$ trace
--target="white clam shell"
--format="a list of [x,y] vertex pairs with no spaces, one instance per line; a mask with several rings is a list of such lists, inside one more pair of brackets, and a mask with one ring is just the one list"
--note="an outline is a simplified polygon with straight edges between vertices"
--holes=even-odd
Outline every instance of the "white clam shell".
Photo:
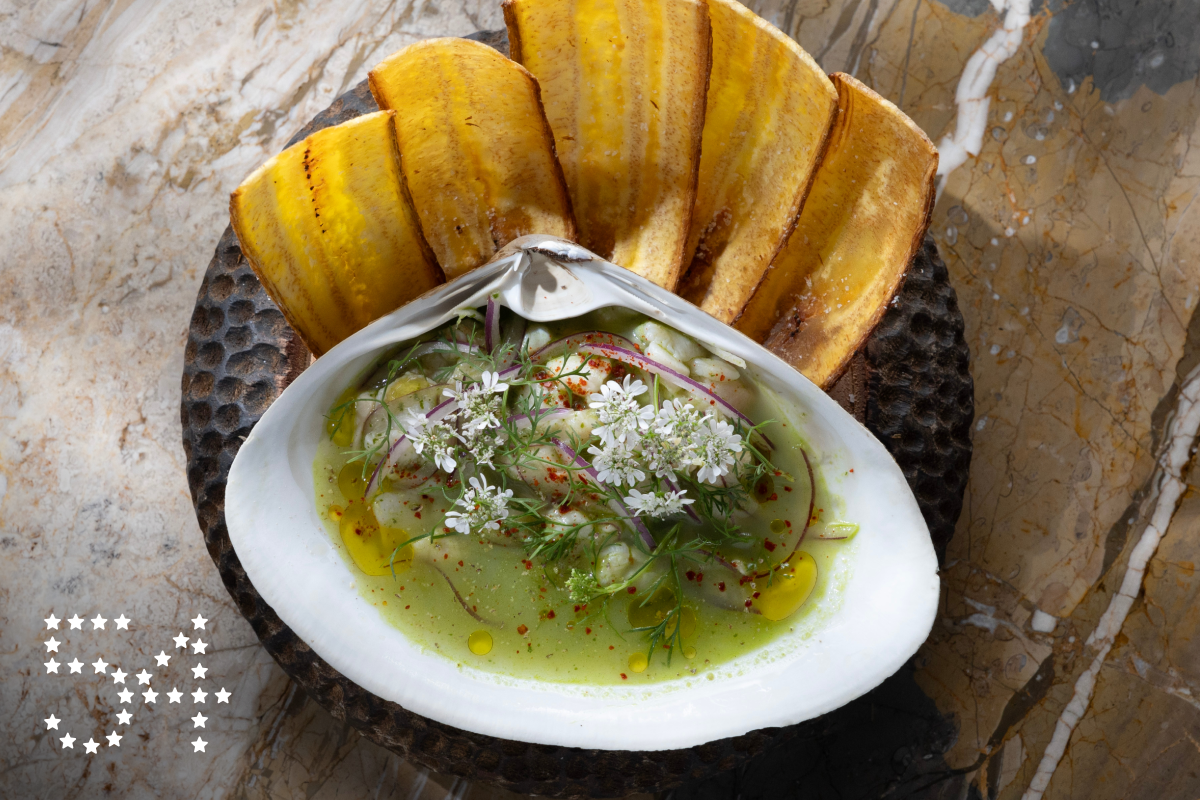
[[[549,237],[529,235],[508,246],[500,258],[424,296],[348,338],[309,367],[265,413],[243,445],[229,473],[225,510],[230,539],[250,580],[282,620],[333,667],[366,690],[424,716],[480,734],[535,743],[616,750],[657,750],[688,747],[766,727],[794,724],[828,712],[866,693],[900,668],[926,638],[935,618],[939,594],[937,563],[925,523],[899,468],[880,443],[821,390],[765,349],[671,293],[574,245]],[[326,412],[341,391],[391,346],[446,323],[461,307],[481,307],[494,291],[502,303],[532,321],[549,321],[572,317],[603,306],[622,305],[659,320],[747,363],[749,376],[780,395],[803,421],[803,433],[829,487],[845,501],[845,518],[861,526],[849,552],[837,607],[814,627],[799,626],[759,650],[714,669],[700,668],[694,677],[642,686],[585,687],[497,676],[448,659],[411,642],[359,597],[352,568],[343,561],[316,512],[312,467]]]

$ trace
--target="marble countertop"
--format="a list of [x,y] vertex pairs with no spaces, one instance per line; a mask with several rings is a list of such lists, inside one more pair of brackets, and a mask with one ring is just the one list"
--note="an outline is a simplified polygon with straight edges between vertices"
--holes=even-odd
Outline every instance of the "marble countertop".
[[[1165,798],[1192,796],[1200,782],[1200,580],[1195,569],[1200,502],[1186,475],[1199,421],[1200,210],[1192,212],[1199,184],[1200,6],[1180,0],[1094,3],[1032,0],[761,0],[749,5],[797,39],[826,70],[851,72],[908,112],[942,149],[942,180],[932,228],[959,294],[973,356],[977,417],[968,497],[944,566],[942,612],[927,643],[904,670],[850,710],[874,720],[867,761],[850,760],[842,729],[768,754],[712,782],[678,790],[674,797]],[[381,57],[418,38],[503,27],[495,2],[304,3],[297,0],[45,0],[0,6],[0,463],[0,793],[13,797],[494,798],[506,793],[423,771],[371,743],[309,701],[264,653],[226,593],[201,540],[189,498],[179,433],[179,381],[188,322],[202,274],[227,220],[228,192]],[[122,724],[113,669],[137,692],[136,670],[148,670],[162,696]],[[229,691],[228,703],[188,701],[196,689]],[[186,693],[175,711],[165,684]],[[85,753],[84,737],[98,737],[97,754]]]

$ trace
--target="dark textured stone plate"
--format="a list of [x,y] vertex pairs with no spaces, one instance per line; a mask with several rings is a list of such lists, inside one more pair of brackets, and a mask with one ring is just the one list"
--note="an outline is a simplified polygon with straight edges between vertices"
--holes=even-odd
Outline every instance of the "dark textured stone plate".
[[[421,717],[365,691],[333,669],[287,627],[258,594],[241,567],[229,541],[224,515],[225,478],[241,443],[270,404],[307,365],[311,358],[243,257],[231,228],[226,228],[204,278],[191,321],[182,380],[181,420],[189,486],[206,545],[230,594],[268,652],[291,678],[336,718],[348,721],[373,741],[433,770],[500,785],[517,792],[546,795],[606,797],[659,790],[728,770],[797,736],[804,742],[835,724],[843,709],[790,728],[766,729],[688,749],[651,752],[602,751],[528,744],[470,733]],[[947,271],[929,238],[911,268],[898,298],[832,393],[878,437],[901,466],[928,523],[939,558],[943,556],[961,508],[971,453],[969,431],[973,416],[973,390],[963,323]],[[365,81],[337,99],[292,139],[295,143],[314,131],[377,110]],[[471,36],[507,52],[504,31]]]

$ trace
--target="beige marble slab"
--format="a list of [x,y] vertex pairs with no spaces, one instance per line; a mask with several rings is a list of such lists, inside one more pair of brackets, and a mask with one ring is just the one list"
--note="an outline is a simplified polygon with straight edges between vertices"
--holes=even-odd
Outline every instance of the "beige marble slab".
[[[187,323],[201,275],[227,219],[227,195],[243,176],[384,55],[419,37],[501,26],[494,2],[151,2],[147,0],[56,0],[4,6],[0,18],[0,375],[0,738],[0,786],[21,797],[163,796],[491,798],[495,791],[421,772],[368,742],[305,699],[264,654],[230,601],[201,543],[188,496],[178,431],[178,387]],[[791,34],[829,70],[849,71],[904,108],[937,142],[959,129],[959,81],[973,54],[1011,26],[1017,45],[985,86],[989,102],[981,148],[946,177],[933,227],[959,293],[973,352],[978,422],[968,500],[945,566],[943,615],[916,661],[918,684],[958,728],[941,783],[988,798],[1025,795],[1093,651],[1084,645],[1120,582],[1155,504],[1158,451],[1183,378],[1197,362],[1193,314],[1200,295],[1200,229],[1193,204],[1200,179],[1196,80],[1156,78],[1156,38],[1124,69],[1112,29],[1078,43],[1097,78],[1064,69],[1061,59],[1084,11],[1034,5],[1027,24],[1007,0],[992,6],[965,0],[760,0],[751,6]],[[1044,795],[1050,798],[1182,797],[1195,790],[1200,765],[1200,677],[1195,670],[1195,498],[1189,495],[1169,527]],[[158,670],[153,686],[227,683],[232,702],[209,714],[206,753],[193,753],[191,721],[168,705],[139,706],[127,739],[92,756],[63,748],[42,720],[51,712],[90,737],[116,728],[116,685],[98,675],[45,675],[45,617],[51,614],[133,618],[130,632],[66,631],[62,653]],[[210,618],[211,656],[177,655],[161,669],[152,658],[198,613]],[[212,678],[195,679],[187,669],[201,660]]]

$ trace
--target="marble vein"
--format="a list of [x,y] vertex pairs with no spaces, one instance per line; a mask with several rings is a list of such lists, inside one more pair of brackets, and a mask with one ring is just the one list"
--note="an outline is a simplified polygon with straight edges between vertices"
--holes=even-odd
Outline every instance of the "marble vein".
[[1185,379],[1159,462],[1158,471],[1158,497],[1149,522],[1131,553],[1122,582],[1086,643],[1096,654],[1088,668],[1077,679],[1072,697],[1056,722],[1055,730],[1022,800],[1041,800],[1066,750],[1073,732],[1089,706],[1096,686],[1096,680],[1141,588],[1148,563],[1156,551],[1187,487],[1182,475],[1191,460],[1200,426],[1200,367],[1196,367]]
[[1005,14],[1003,25],[967,61],[956,90],[955,99],[957,114],[954,133],[945,135],[939,144],[938,188],[936,193],[940,197],[950,173],[964,164],[969,156],[978,156],[987,124],[990,101],[989,93],[999,67],[1016,53],[1022,44],[1025,28],[1030,19],[1031,0],[991,0],[997,11]]

